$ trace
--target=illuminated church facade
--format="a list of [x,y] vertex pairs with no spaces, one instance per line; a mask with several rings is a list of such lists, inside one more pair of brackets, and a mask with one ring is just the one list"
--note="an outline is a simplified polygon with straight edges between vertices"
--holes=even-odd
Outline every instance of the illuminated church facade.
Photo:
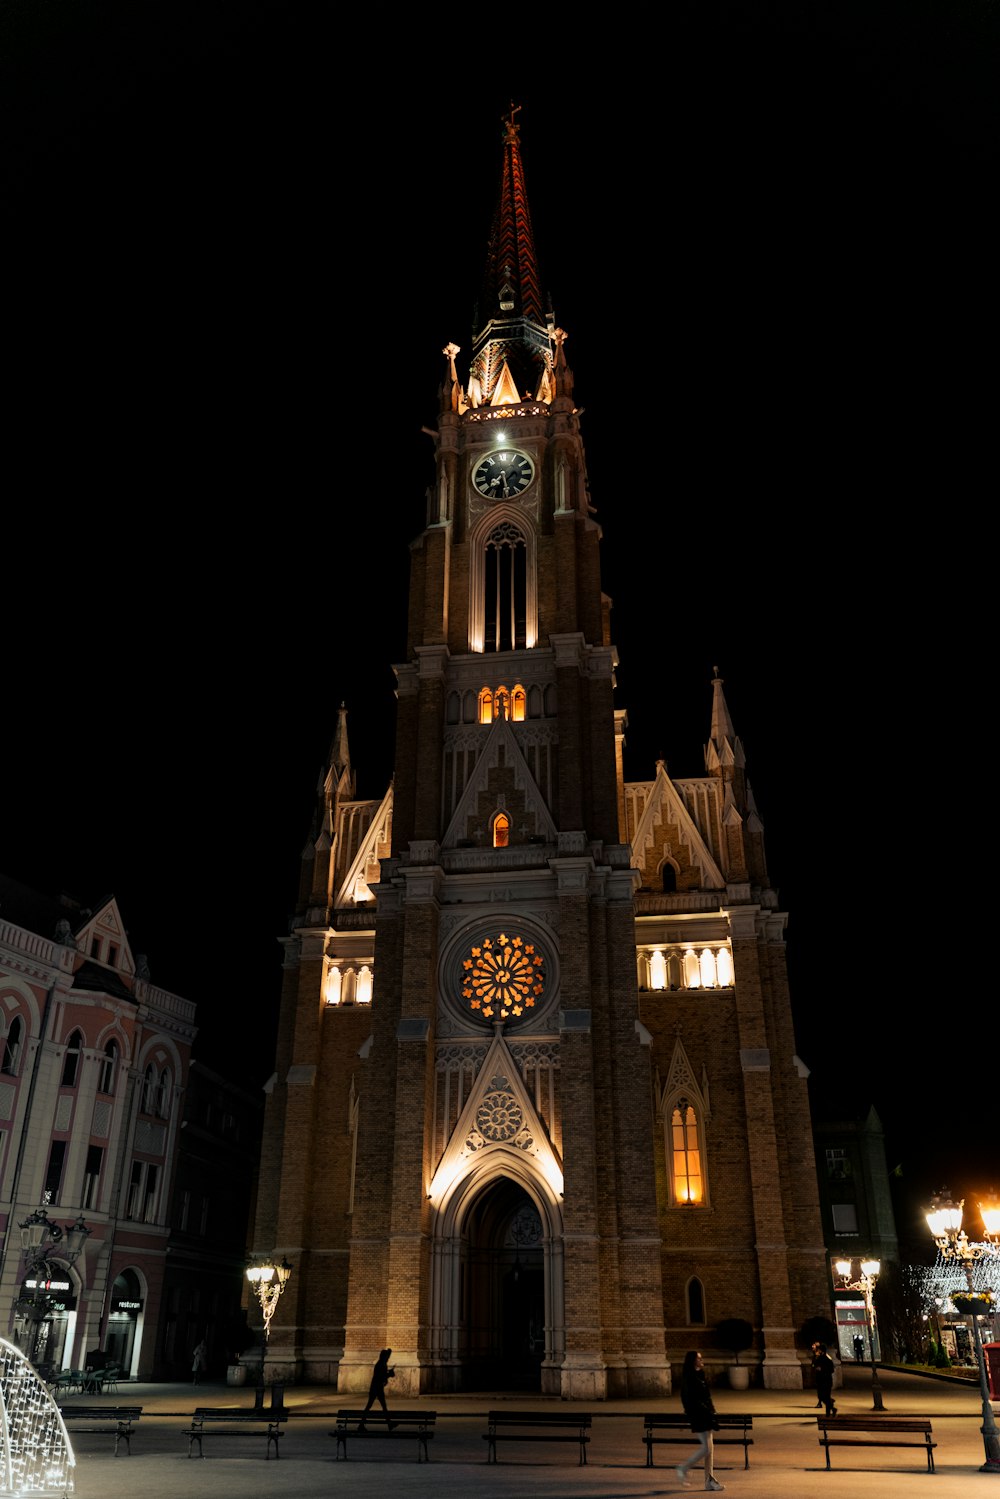
[[268,1091],[254,1251],[287,1257],[293,1268],[270,1333],[269,1373],[364,1391],[380,1348],[392,1347],[397,1394],[510,1389],[592,1401],[668,1393],[687,1348],[700,1347],[715,1370],[733,1360],[713,1335],[720,1320],[742,1318],[755,1329],[748,1361],[765,1387],[801,1388],[809,1355],[796,1337],[805,1320],[830,1310],[805,1070],[796,1058],[781,912],[766,869],[764,834],[720,678],[706,685],[705,775],[675,781],[660,761],[646,782],[623,780],[624,711],[614,705],[616,657],[565,336],[543,303],[514,115],[504,129],[500,190],[468,373],[459,377],[459,348],[447,345],[425,529],[412,545],[406,660],[397,665],[397,748],[393,783],[380,801],[358,800],[342,708],[287,938],[276,1066]]

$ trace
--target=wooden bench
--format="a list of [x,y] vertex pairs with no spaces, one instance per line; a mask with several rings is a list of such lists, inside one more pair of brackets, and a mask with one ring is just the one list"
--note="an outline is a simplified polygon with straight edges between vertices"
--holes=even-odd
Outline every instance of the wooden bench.
[[279,1457],[279,1441],[283,1433],[280,1422],[286,1418],[285,1414],[278,1416],[264,1412],[248,1411],[236,1408],[201,1408],[195,1410],[190,1427],[183,1434],[189,1438],[189,1457],[193,1456],[194,1444],[198,1445],[199,1456],[203,1458],[202,1443],[204,1436],[243,1436],[263,1433],[266,1437],[266,1458],[270,1458],[270,1446],[274,1444],[276,1461]]
[[826,1448],[826,1469],[830,1469],[830,1446],[915,1447],[926,1452],[928,1472],[935,1472],[933,1451],[937,1444],[931,1440],[932,1428],[930,1419],[895,1418],[874,1415],[865,1417],[838,1416],[817,1418],[820,1443]]
[[108,1406],[59,1406],[60,1414],[68,1431],[77,1434],[113,1435],[115,1439],[113,1454],[117,1457],[121,1440],[125,1441],[128,1455],[130,1455],[130,1439],[133,1428],[140,1420],[143,1406]]
[[488,1416],[488,1429],[482,1438],[488,1442],[487,1463],[497,1463],[496,1442],[504,1440],[542,1442],[576,1442],[579,1448],[579,1464],[586,1464],[592,1418],[591,1414],[539,1411],[489,1411]]
[[[646,1467],[654,1467],[653,1450],[655,1444],[663,1443],[670,1444],[697,1445],[697,1438],[691,1429],[689,1417],[682,1413],[655,1413],[644,1416],[644,1440],[647,1452]],[[748,1414],[728,1414],[716,1416],[719,1429],[714,1432],[714,1445],[742,1445],[744,1450],[744,1470],[749,1468],[749,1446],[753,1444],[753,1416]]]
[[336,1460],[347,1459],[347,1438],[363,1440],[377,1437],[385,1439],[414,1438],[417,1443],[417,1462],[430,1460],[426,1443],[433,1438],[437,1412],[433,1411],[409,1411],[394,1413],[390,1418],[379,1412],[342,1409],[337,1412],[337,1429],[329,1434],[337,1441]]

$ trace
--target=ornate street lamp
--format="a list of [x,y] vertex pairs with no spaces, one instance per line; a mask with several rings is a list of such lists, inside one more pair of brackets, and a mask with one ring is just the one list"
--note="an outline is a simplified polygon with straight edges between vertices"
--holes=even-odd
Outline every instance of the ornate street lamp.
[[270,1324],[279,1300],[292,1271],[291,1267],[284,1257],[279,1265],[272,1259],[258,1257],[246,1268],[246,1275],[261,1307],[264,1323],[265,1349],[268,1341]]
[[956,1202],[949,1197],[938,1194],[925,1212],[928,1227],[943,1258],[960,1266],[966,1275],[967,1295],[956,1293],[952,1298],[958,1310],[970,1313],[980,1378],[983,1421],[981,1429],[986,1459],[978,1471],[1000,1473],[1000,1438],[992,1408],[985,1359],[977,1317],[987,1314],[992,1305],[991,1296],[975,1291],[973,1267],[979,1260],[1000,1255],[1000,1206],[995,1197],[978,1205],[986,1232],[984,1243],[970,1243],[962,1227],[964,1200]]
[[47,1320],[66,1293],[66,1281],[53,1261],[57,1255],[61,1265],[73,1265],[81,1256],[90,1234],[81,1212],[75,1223],[53,1224],[43,1208],[37,1208],[17,1226],[21,1231],[21,1248],[24,1253],[24,1271],[21,1282],[24,1289],[12,1305],[16,1313],[35,1325],[30,1344],[36,1355],[41,1324]]
[[881,1268],[880,1261],[876,1259],[860,1260],[860,1274],[857,1280],[852,1280],[853,1261],[844,1259],[835,1262],[835,1268],[842,1283],[840,1289],[859,1291],[863,1294],[869,1345],[871,1354],[873,1410],[880,1412],[885,1410],[877,1367],[875,1345],[875,1331],[877,1324],[874,1303],[874,1291]]

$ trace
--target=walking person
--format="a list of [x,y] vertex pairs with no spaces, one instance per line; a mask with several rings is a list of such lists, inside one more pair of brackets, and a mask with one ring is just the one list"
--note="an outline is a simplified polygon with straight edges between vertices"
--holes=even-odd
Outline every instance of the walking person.
[[694,1434],[698,1436],[700,1445],[688,1460],[676,1468],[676,1476],[685,1487],[691,1487],[687,1475],[690,1468],[703,1459],[705,1479],[704,1488],[708,1491],[721,1491],[725,1487],[714,1478],[714,1432],[718,1427],[717,1416],[711,1396],[700,1352],[690,1350],[686,1353],[682,1371],[680,1391],[683,1408]]
[[390,1419],[385,1396],[385,1387],[389,1379],[394,1377],[396,1371],[387,1364],[393,1350],[386,1348],[381,1351],[373,1369],[368,1395],[367,1403],[362,1414],[359,1430],[365,1430],[367,1414],[377,1399],[386,1418],[390,1430],[395,1428],[396,1423]]
[[208,1355],[207,1341],[203,1338],[196,1346],[193,1352],[192,1373],[192,1384],[199,1384],[199,1377],[206,1367]]
[[821,1346],[819,1342],[815,1342],[811,1344],[811,1351],[812,1355],[811,1366],[817,1386],[817,1397],[816,1404],[817,1408],[822,1408],[824,1402],[819,1394],[819,1387],[820,1353]]
[[827,1350],[827,1345],[820,1342],[814,1365],[816,1372],[816,1383],[817,1393],[825,1408],[825,1415],[830,1418],[836,1414],[836,1407],[833,1397],[833,1382],[835,1374],[835,1365]]

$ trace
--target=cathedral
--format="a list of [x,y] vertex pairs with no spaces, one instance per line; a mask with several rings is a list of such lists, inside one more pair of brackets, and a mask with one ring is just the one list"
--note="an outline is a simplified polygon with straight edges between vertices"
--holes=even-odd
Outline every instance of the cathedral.
[[[253,1251],[287,1258],[293,1267],[269,1335],[267,1377],[331,1383],[344,1393],[365,1391],[380,1348],[392,1348],[396,1395],[507,1390],[589,1401],[668,1394],[687,1348],[699,1348],[714,1375],[740,1361],[765,1388],[801,1388],[809,1359],[802,1324],[830,1310],[805,1069],[796,1057],[781,910],[768,879],[763,828],[719,675],[706,683],[704,776],[672,780],[661,760],[640,783],[623,779],[625,711],[614,703],[616,655],[565,334],[543,302],[515,110],[503,126],[499,192],[465,374],[459,346],[446,345],[425,529],[411,544],[406,659],[397,665],[396,769],[382,800],[359,800],[342,706],[303,859],[297,903],[286,939],[275,1072],[269,1082]],[[727,1341],[720,1323],[750,1324]]]

